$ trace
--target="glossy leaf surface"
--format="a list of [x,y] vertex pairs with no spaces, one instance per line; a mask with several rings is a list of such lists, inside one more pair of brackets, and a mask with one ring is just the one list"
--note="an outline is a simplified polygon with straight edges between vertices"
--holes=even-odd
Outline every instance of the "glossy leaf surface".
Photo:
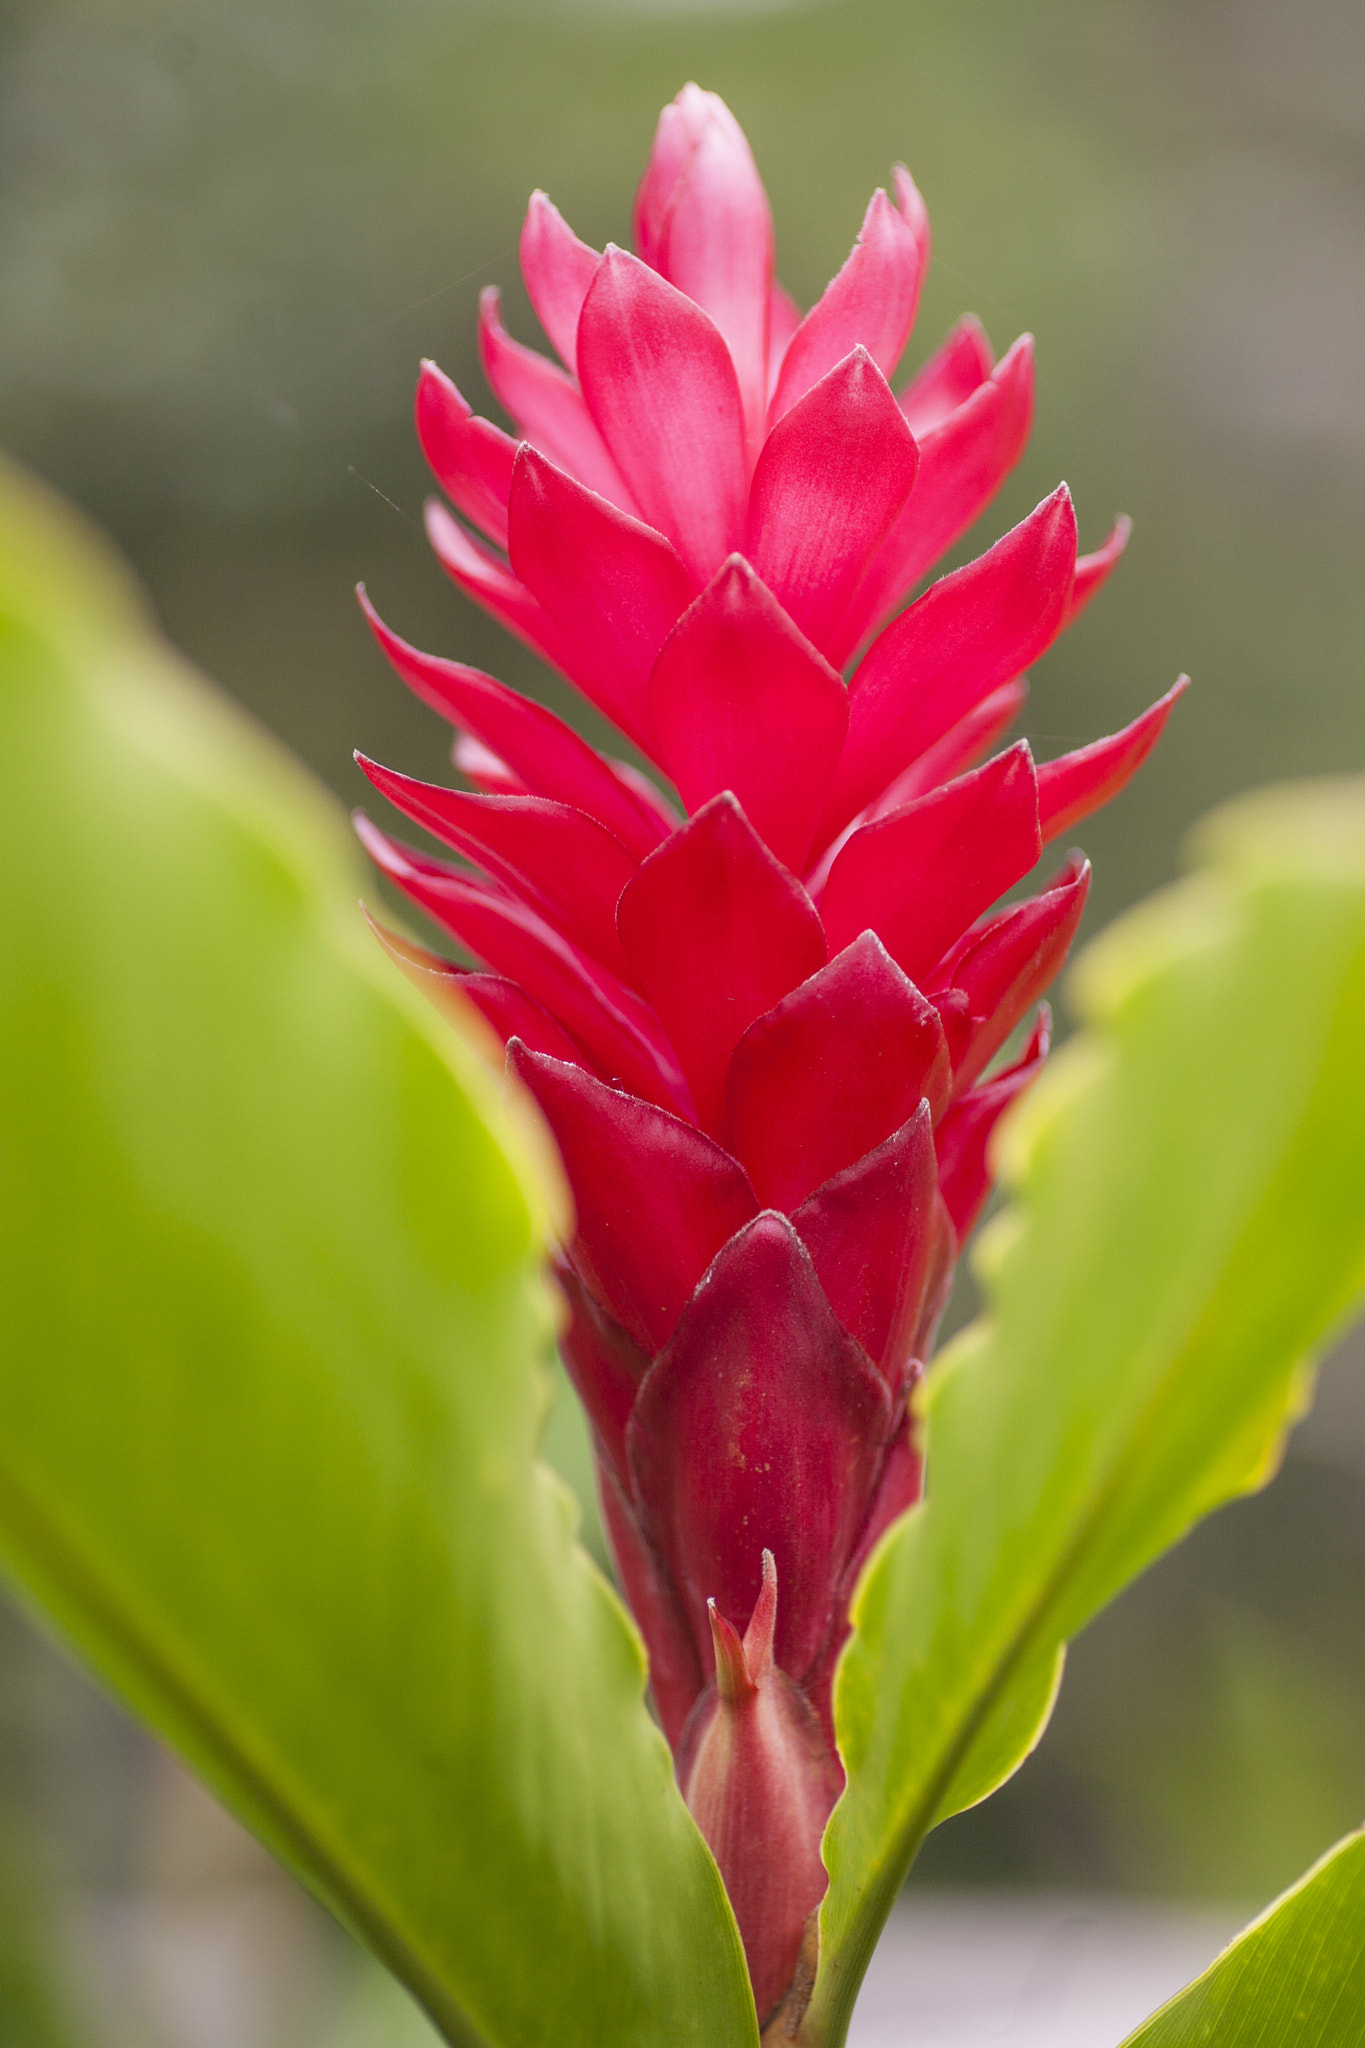
[[228,1803],[410,1987],[452,2041],[497,2044],[743,2043],[756,2033],[742,1955],[715,1870],[675,1790],[668,1751],[643,1709],[643,1656],[625,1612],[574,1540],[570,1497],[535,1452],[547,1405],[552,1303],[540,1275],[546,1188],[475,1056],[406,987],[359,920],[359,870],[329,799],[154,640],[118,569],[38,489],[7,476],[0,499],[0,675],[12,769],[5,811],[0,1053],[8,1080],[0,1116],[0,1258],[7,1336],[0,1359],[0,1560],[111,1687],[179,1749]]
[[1356,2048],[1365,2031],[1365,1837],[1365,1830],[1346,1837],[1230,1945],[1208,1970],[1129,2037],[1123,2048]]
[[1087,954],[1076,980],[1087,1029],[1065,1049],[1006,1129],[1002,1167],[1016,1204],[992,1225],[979,1256],[991,1309],[950,1347],[926,1382],[927,1502],[890,1532],[861,1584],[836,1691],[836,1719],[850,1782],[825,1839],[831,1886],[822,1912],[822,1969],[801,2039],[838,2042],[872,1945],[919,1842],[936,1822],[983,1797],[1015,1769],[1045,1725],[1067,1638],[1201,1515],[1272,1474],[1283,1432],[1306,1398],[1312,1358],[1365,1290],[1365,1080],[1365,784],[1327,783],[1271,792],[1220,812],[1201,833],[1202,870],[1121,922]]

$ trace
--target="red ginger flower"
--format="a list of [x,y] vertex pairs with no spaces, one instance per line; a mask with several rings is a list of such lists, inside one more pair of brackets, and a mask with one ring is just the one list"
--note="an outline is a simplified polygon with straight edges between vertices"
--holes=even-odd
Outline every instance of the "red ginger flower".
[[473,866],[458,868],[359,827],[381,870],[489,971],[472,973],[390,940],[411,968],[463,991],[494,1027],[558,1137],[578,1212],[562,1275],[572,1311],[565,1356],[594,1430],[604,1517],[687,1799],[719,1861],[742,1930],[760,2017],[781,2002],[824,1882],[819,1837],[841,1784],[829,1695],[854,1581],[879,1533],[919,1497],[922,1470],[906,1399],[930,1349],[958,1250],[988,1191],[987,1136],[1047,1054],[1046,1007],[1013,1065],[985,1070],[1061,966],[1083,907],[1089,867],[1073,860],[1034,898],[993,909],[1054,839],[1119,790],[1155,744],[1178,686],[1122,733],[1037,769],[1024,742],[977,764],[1023,705],[1023,675],[1096,590],[1123,551],[1127,523],[1078,561],[1075,517],[1064,485],[984,555],[898,607],[980,512],[1023,450],[1033,404],[1032,346],[1023,337],[997,365],[977,323],[966,319],[899,395],[887,383],[910,334],[929,249],[928,216],[906,171],[874,196],[848,262],[804,318],[775,281],[769,207],[744,137],[722,101],[689,85],[663,113],[635,212],[636,255],[581,244],[543,194],[533,195],[520,245],[526,289],[563,368],[509,338],[486,292],[480,330],[486,375],[522,439],[479,418],[431,363],[417,387],[417,429],[437,478],[482,539],[433,502],[428,533],[453,580],[562,672],[669,779],[687,816],[632,766],[599,755],[548,711],[473,669],[416,652],[369,615],[399,674],[458,730],[455,759],[474,791],[428,786],[363,761],[382,794]]

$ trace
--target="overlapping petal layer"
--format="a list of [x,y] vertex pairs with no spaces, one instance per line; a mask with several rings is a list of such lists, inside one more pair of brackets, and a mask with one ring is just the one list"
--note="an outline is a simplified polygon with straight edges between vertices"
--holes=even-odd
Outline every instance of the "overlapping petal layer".
[[362,762],[375,787],[465,866],[360,829],[381,870],[475,961],[462,966],[385,935],[406,970],[441,1001],[468,999],[501,1039],[560,1142],[578,1214],[563,1266],[566,1361],[593,1428],[606,1526],[687,1798],[716,1853],[740,1921],[761,2018],[785,1993],[823,1878],[818,1837],[842,1779],[831,1723],[830,1686],[856,1575],[879,1533],[918,1499],[921,1459],[908,1395],[932,1347],[958,1249],[990,1190],[989,1133],[1047,1056],[1046,1006],[1011,1065],[991,1067],[1062,965],[1083,909],[1090,870],[1078,856],[1036,894],[1011,901],[1044,847],[1120,791],[1157,741],[1183,682],[1122,731],[1037,768],[1023,742],[988,757],[1024,704],[1027,671],[1097,592],[1124,552],[1126,520],[1086,556],[1065,485],[980,556],[914,593],[981,513],[1023,451],[1033,410],[1033,344],[1024,336],[997,363],[978,323],[965,319],[896,394],[889,385],[910,336],[929,255],[928,214],[907,172],[873,197],[849,260],[804,317],[775,279],[769,205],[741,129],[717,97],[689,85],[663,114],[635,210],[635,253],[583,244],[541,192],[532,196],[520,245],[526,288],[558,362],[512,339],[485,293],[479,335],[488,380],[515,433],[481,419],[432,364],[418,382],[417,427],[436,478],[464,521],[436,502],[427,517],[437,558],[464,590],[554,666],[626,737],[659,779],[595,751],[549,712],[475,670],[417,652],[369,614],[378,641],[409,685],[456,728],[455,759],[477,792],[439,788]]

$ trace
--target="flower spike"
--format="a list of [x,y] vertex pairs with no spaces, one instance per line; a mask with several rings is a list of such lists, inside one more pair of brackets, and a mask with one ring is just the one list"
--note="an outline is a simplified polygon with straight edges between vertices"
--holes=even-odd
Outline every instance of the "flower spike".
[[1042,851],[1124,788],[1158,740],[1185,679],[1125,729],[1037,768],[1023,740],[992,755],[1025,705],[1027,672],[1119,566],[1128,522],[1078,559],[1076,515],[1065,485],[965,566],[914,592],[985,508],[1024,449],[1034,404],[1033,344],[1025,335],[999,361],[970,317],[893,393],[930,255],[928,213],[904,169],[873,196],[849,260],[804,315],[776,281],[769,205],[744,134],[721,99],[691,84],[663,111],[635,206],[635,251],[590,249],[538,192],[520,237],[526,289],[558,361],[517,342],[485,293],[478,327],[486,376],[521,440],[481,418],[432,364],[418,382],[417,427],[446,504],[427,510],[432,548],[456,584],[550,664],[637,748],[640,761],[603,756],[550,711],[476,670],[416,651],[365,608],[377,640],[408,686],[455,729],[454,762],[472,788],[446,789],[361,761],[379,795],[450,850],[449,861],[401,845],[368,820],[357,827],[377,866],[471,958],[458,963],[381,932],[402,969],[449,1009],[476,1008],[558,1138],[577,1216],[557,1263],[568,1315],[561,1349],[593,1434],[604,1529],[648,1653],[652,1695],[686,1801],[715,1857],[741,1932],[759,2020],[794,2028],[812,1977],[823,1829],[843,1786],[831,1691],[858,1575],[883,1532],[921,1498],[924,1450],[910,1395],[929,1361],[959,1250],[990,1192],[993,1129],[1048,1057],[1047,1005],[1012,1063],[997,1060],[1062,966],[1084,909],[1090,868],[1078,855],[1035,894],[1011,901]]

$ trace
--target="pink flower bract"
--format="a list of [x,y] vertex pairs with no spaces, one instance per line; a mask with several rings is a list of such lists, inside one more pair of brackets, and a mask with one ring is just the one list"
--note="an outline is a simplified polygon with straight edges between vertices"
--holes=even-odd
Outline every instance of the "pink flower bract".
[[874,195],[847,263],[804,317],[774,280],[770,208],[742,132],[719,98],[688,85],[662,116],[635,212],[636,252],[588,249],[537,192],[520,241],[525,285],[559,363],[515,342],[486,292],[479,332],[486,377],[520,438],[480,418],[434,364],[420,374],[417,431],[449,501],[428,508],[430,542],[455,582],[559,671],[651,762],[671,794],[488,675],[411,649],[369,612],[378,639],[409,686],[455,727],[462,791],[360,764],[389,802],[461,858],[458,866],[360,826],[381,870],[478,964],[472,971],[391,940],[406,965],[460,989],[496,1030],[559,1140],[577,1211],[561,1270],[572,1313],[564,1354],[594,1431],[605,1520],[622,1585],[648,1645],[653,1696],[689,1803],[717,1856],[745,1941],[760,2019],[782,2002],[825,1883],[818,1838],[841,1784],[830,1689],[856,1576],[881,1531],[918,1499],[922,1467],[907,1397],[929,1354],[959,1248],[987,1196],[990,1130],[1047,1056],[1046,1007],[1012,1065],[990,1065],[1061,967],[1083,909],[1089,868],[1073,858],[1036,895],[998,907],[1051,842],[1120,790],[1154,745],[1181,684],[1123,732],[1037,769],[1024,741],[989,756],[1025,701],[1024,674],[1093,595],[1122,554],[1127,522],[1084,558],[1065,486],[979,557],[906,602],[931,566],[977,518],[1023,450],[1032,412],[1034,360],[1024,337],[997,363],[978,324],[966,319],[899,393],[889,383],[909,337],[930,250],[927,212],[906,171]]

